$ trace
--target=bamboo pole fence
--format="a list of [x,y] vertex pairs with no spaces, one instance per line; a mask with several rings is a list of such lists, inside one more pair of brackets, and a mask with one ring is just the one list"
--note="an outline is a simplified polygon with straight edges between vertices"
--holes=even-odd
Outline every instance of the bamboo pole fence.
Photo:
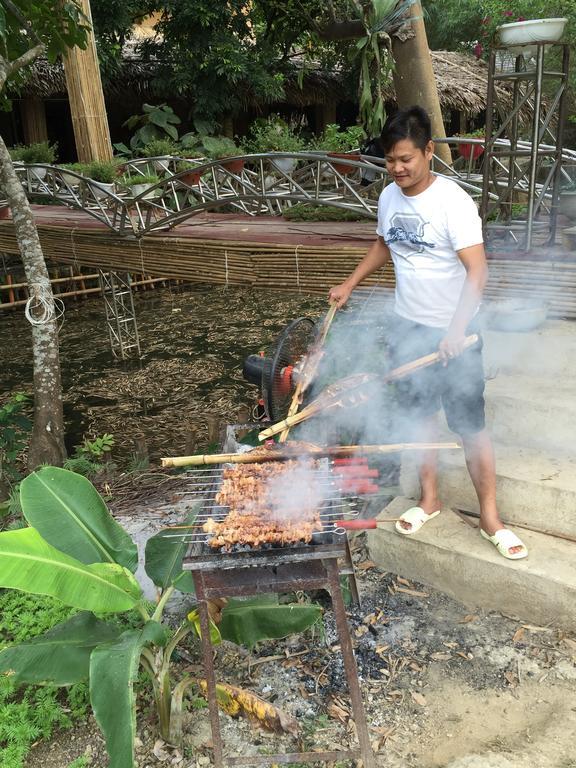
[[[258,290],[284,290],[326,295],[330,287],[343,281],[366,252],[366,245],[318,244],[303,235],[300,243],[267,243],[206,238],[202,236],[170,234],[154,234],[140,239],[119,237],[106,230],[39,223],[38,227],[45,256],[53,261],[86,268],[124,271],[207,284],[237,286],[250,286]],[[511,258],[495,255],[489,258],[489,277],[485,292],[486,301],[513,298],[537,298],[547,303],[550,317],[576,318],[576,256],[537,260],[533,254]],[[0,251],[19,253],[11,221],[2,221],[0,225]],[[394,289],[394,273],[391,264],[366,281],[367,286],[378,285],[389,290]]]
[[[82,273],[76,274],[72,271],[69,275],[64,277],[51,277],[50,280],[55,298],[76,300],[101,293],[98,273],[86,274]],[[12,275],[8,274],[6,278],[6,283],[0,285],[0,310],[14,309],[25,305],[29,299],[28,282],[14,282]],[[154,287],[159,284],[165,285],[168,281],[163,277],[155,278],[148,275],[136,275],[131,281],[132,288],[143,290]],[[85,285],[91,282],[96,282],[95,286]],[[60,287],[68,289],[59,291]]]

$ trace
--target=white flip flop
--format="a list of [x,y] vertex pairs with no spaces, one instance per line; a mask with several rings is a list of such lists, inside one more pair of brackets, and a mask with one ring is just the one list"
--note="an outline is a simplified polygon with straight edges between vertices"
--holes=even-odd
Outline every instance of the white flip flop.
[[[440,509],[428,515],[420,506],[416,506],[409,509],[401,515],[395,526],[396,531],[403,535],[411,535],[417,532],[427,522],[440,514]],[[412,526],[408,529],[403,528],[400,521],[403,521],[408,523]]]
[[[503,557],[513,560],[527,558],[528,552],[526,547],[519,537],[512,531],[506,528],[496,531],[494,535],[490,536],[484,530],[480,528],[480,533],[483,538],[492,543]],[[513,547],[523,547],[522,551],[514,553],[508,551]]]

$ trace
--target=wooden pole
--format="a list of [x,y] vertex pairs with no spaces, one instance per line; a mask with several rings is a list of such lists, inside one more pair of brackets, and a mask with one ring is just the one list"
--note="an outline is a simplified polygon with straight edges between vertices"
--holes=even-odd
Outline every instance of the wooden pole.
[[28,97],[22,99],[20,103],[20,112],[22,121],[25,143],[30,144],[48,141],[48,135],[44,102],[38,97]]
[[[78,160],[82,162],[101,161],[108,161],[112,159],[112,148],[102,86],[94,33],[92,29],[88,34],[86,50],[75,47],[67,50],[63,58],[68,94],[70,103]],[[92,18],[89,0],[78,0],[79,7],[92,26]]]
[[418,451],[444,449],[460,449],[460,444],[453,442],[443,443],[405,443],[374,445],[337,446],[305,450],[301,447],[290,448],[290,443],[284,444],[281,451],[273,448],[267,451],[251,451],[244,453],[216,454],[198,455],[161,458],[161,467],[199,466],[226,463],[260,463],[272,461],[295,459],[304,457],[315,458],[394,453],[410,450]]

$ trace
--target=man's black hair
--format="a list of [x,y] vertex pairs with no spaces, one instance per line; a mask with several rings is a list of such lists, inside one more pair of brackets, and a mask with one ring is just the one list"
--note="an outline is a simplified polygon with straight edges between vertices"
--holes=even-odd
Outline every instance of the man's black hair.
[[429,116],[421,106],[414,106],[398,111],[387,119],[383,128],[380,139],[385,154],[391,151],[395,144],[402,140],[410,139],[416,147],[423,151],[432,137],[431,132],[431,124]]

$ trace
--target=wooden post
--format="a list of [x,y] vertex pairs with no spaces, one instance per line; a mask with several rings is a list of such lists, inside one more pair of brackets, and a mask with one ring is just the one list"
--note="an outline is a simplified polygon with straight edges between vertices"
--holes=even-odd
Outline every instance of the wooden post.
[[[409,9],[414,36],[403,42],[398,37],[392,36],[392,52],[396,65],[393,73],[393,77],[398,107],[404,109],[416,104],[422,106],[430,116],[433,137],[445,138],[446,136],[428,42],[423,17],[423,12],[420,2],[415,2]],[[435,153],[445,162],[451,165],[452,161],[450,150],[447,144],[436,144]]]
[[20,106],[20,112],[22,120],[25,144],[38,143],[48,141],[48,137],[45,108],[44,103],[40,97],[29,97],[21,99]]
[[[96,160],[109,161],[112,157],[112,148],[103,93],[94,33],[89,31],[86,50],[75,47],[67,50],[63,58],[78,158],[79,162],[88,162]],[[92,25],[92,20],[89,0],[78,0],[78,4]]]

